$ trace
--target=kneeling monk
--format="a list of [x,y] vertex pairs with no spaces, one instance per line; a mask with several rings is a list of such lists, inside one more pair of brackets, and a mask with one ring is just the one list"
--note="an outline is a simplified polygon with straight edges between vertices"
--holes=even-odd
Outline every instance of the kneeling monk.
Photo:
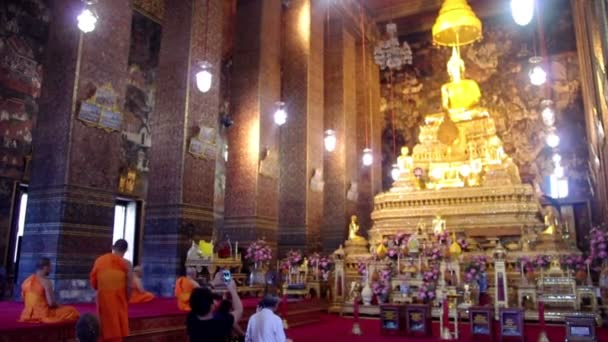
[[186,271],[186,276],[182,276],[177,279],[175,287],[175,295],[177,299],[178,309],[185,311],[191,311],[189,302],[192,291],[196,288],[201,287],[195,279],[196,275],[196,270],[193,268],[188,268]]
[[76,321],[80,315],[78,311],[72,306],[58,306],[54,299],[53,289],[50,281],[48,278],[51,268],[51,263],[49,258],[41,258],[37,264],[37,271],[25,280],[22,285],[22,297],[24,300],[25,307],[20,317],[19,322],[36,323],[53,323],[71,321]]
[[129,300],[129,304],[144,303],[151,301],[156,297],[152,293],[144,290],[142,279],[143,273],[141,266],[136,266],[133,270],[133,279],[131,296]]

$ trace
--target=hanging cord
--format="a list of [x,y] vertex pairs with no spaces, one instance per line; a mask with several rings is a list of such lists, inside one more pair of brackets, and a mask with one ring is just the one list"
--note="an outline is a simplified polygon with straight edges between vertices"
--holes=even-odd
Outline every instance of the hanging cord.
[[[362,56],[361,63],[363,70],[363,81],[364,89],[368,88],[367,87],[367,76],[366,71],[367,67],[366,58],[366,47],[365,43],[366,39],[365,32],[365,25],[363,8],[361,5],[360,10],[361,29],[362,51]],[[367,118],[364,114],[365,143],[365,148],[369,148],[369,136]],[[365,90],[363,96],[364,104],[366,100],[365,96]],[[366,99],[371,102],[371,98]]]
[[552,95],[551,92],[551,88],[549,83],[550,75],[548,56],[547,50],[545,42],[544,32],[544,28],[541,14],[540,9],[539,1],[535,1],[535,10],[539,40],[539,45],[541,52],[542,62],[541,64],[545,67],[544,69],[547,74],[548,78],[547,82],[543,86],[543,95],[546,99],[550,99]]
[[392,128],[393,150],[393,157],[396,158],[396,139],[395,118],[394,97],[393,73],[391,69],[390,72],[390,96],[391,114]]
[[205,31],[204,42],[203,55],[205,60],[207,59],[207,55],[208,35],[209,23],[210,1],[206,0],[205,9],[206,13],[205,24]]

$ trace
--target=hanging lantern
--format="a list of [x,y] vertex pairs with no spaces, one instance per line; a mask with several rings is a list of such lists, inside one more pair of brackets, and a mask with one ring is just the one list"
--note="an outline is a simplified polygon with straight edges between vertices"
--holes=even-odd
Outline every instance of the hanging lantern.
[[540,86],[545,83],[547,79],[547,75],[543,68],[541,64],[543,58],[536,56],[531,57],[529,61],[531,65],[531,68],[528,74],[531,84],[536,86]]
[[532,19],[534,15],[534,0],[511,0],[511,10],[512,16],[514,20],[517,24],[521,26],[525,26],[529,24]]
[[546,142],[548,146],[552,148],[556,148],[559,144],[560,143],[560,139],[558,135],[553,131],[551,131],[546,137]]
[[560,163],[562,159],[561,155],[557,153],[555,153],[554,155],[553,153],[552,160],[556,165]]
[[393,164],[391,170],[391,176],[394,181],[396,181],[399,179],[401,171],[400,170],[397,164]]
[[274,122],[279,126],[281,126],[286,123],[287,118],[287,114],[284,108],[285,103],[280,101],[276,103],[277,108],[274,114]]
[[433,43],[444,46],[458,46],[467,45],[479,40],[482,38],[482,23],[470,7],[466,0],[445,0],[441,8],[438,16],[432,28]]
[[208,92],[210,90],[212,83],[212,79],[213,77],[211,71],[211,65],[208,61],[204,61],[199,63],[200,70],[196,73],[196,83],[198,90],[204,93]]
[[86,6],[83,10],[77,17],[77,25],[80,30],[84,33],[88,33],[94,31],[96,24],[98,20],[98,17],[92,7],[92,5],[97,2],[93,0],[83,0]]
[[554,175],[558,178],[563,178],[565,173],[563,167],[559,165],[557,165],[554,169]]
[[336,136],[334,130],[329,129],[325,131],[324,143],[326,151],[331,152],[335,150],[337,142]]
[[552,109],[553,103],[553,101],[549,100],[543,100],[541,103],[541,117],[543,122],[547,127],[551,127],[554,125],[555,121],[555,113],[553,107]]
[[372,151],[370,148],[366,148],[363,150],[362,161],[363,165],[366,166],[370,166],[373,162],[373,156]]

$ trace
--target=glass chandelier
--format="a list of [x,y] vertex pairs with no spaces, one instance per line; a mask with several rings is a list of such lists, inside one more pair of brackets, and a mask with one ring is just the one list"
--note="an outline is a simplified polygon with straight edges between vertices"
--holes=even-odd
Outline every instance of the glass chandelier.
[[396,35],[397,31],[397,26],[393,23],[389,23],[386,27],[387,39],[379,42],[374,51],[374,58],[375,62],[382,69],[400,70],[405,65],[411,65],[413,57],[411,49],[408,43],[406,42],[401,46]]

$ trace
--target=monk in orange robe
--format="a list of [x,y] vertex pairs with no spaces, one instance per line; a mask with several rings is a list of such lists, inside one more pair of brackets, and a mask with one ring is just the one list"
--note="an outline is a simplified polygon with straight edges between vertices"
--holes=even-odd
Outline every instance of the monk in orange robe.
[[73,306],[59,306],[55,301],[51,283],[48,278],[51,268],[51,262],[49,258],[42,258],[38,261],[36,272],[28,277],[22,284],[22,296],[25,305],[18,322],[35,323],[54,323],[72,321],[78,320],[80,314]]
[[101,327],[101,341],[120,341],[129,334],[128,309],[128,298],[130,298],[132,279],[131,263],[124,259],[124,255],[128,248],[128,244],[124,239],[120,239],[115,242],[112,249],[112,253],[105,254],[97,258],[90,274],[90,279],[91,285],[97,292],[96,297],[97,309]]
[[141,266],[136,266],[133,270],[133,275],[132,292],[129,301],[130,304],[145,303],[153,300],[156,297],[152,293],[144,290],[142,279],[143,273]]
[[177,299],[178,308],[183,311],[191,311],[189,302],[192,291],[196,288],[201,287],[195,279],[196,275],[196,270],[193,268],[188,268],[186,272],[186,276],[182,276],[177,279],[175,287],[175,295]]

